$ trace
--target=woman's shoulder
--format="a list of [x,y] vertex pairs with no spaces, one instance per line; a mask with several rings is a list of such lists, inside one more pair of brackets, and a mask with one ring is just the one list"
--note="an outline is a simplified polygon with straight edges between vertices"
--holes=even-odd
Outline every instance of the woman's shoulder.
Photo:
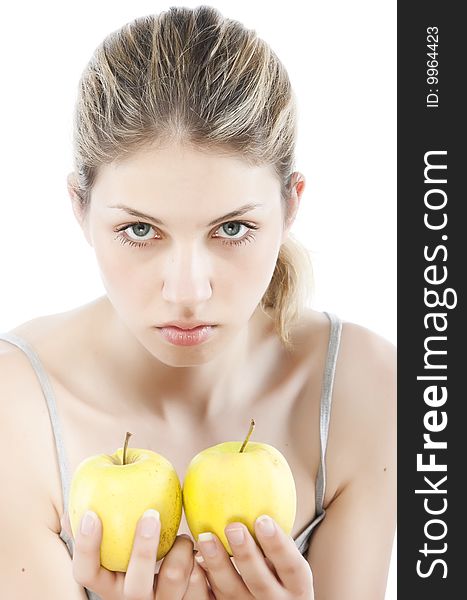
[[17,325],[7,331],[3,331],[1,335],[8,339],[0,339],[0,384],[4,391],[6,386],[19,385],[26,382],[24,378],[25,371],[32,371],[30,362],[25,354],[24,350],[16,344],[23,342],[27,347],[34,346],[35,341],[48,332],[53,331],[57,315],[48,315],[35,318]]
[[[396,359],[395,346],[382,336],[360,324],[335,317],[341,322],[340,340],[337,351],[331,397],[329,427],[326,455],[327,485],[326,507],[347,483],[352,480],[368,466],[370,456],[375,464],[390,464],[395,450],[396,432]],[[315,428],[319,428],[319,411],[316,405],[323,397],[323,380],[332,365],[327,361],[330,337],[330,318],[324,313],[310,308],[303,313],[301,328],[297,328],[294,338],[304,361],[308,366],[310,386],[306,389],[315,390],[313,394],[304,396],[303,400],[311,406],[311,413],[307,412],[307,418],[300,418],[299,426],[305,429],[304,439],[309,440],[310,423],[316,422]]]
[[[16,325],[10,330],[1,333],[7,337],[18,338],[29,345],[39,338],[45,333],[53,331],[56,315],[48,315],[35,318],[31,320]],[[22,351],[19,347],[8,340],[0,339],[0,361],[4,362],[8,362],[14,358],[22,355]]]
[[384,395],[384,391],[393,390],[396,377],[396,348],[391,342],[379,334],[357,323],[343,321],[338,360],[338,365],[341,384],[349,387],[349,393],[357,399],[369,402],[379,390],[378,396]]
[[[340,339],[339,344],[332,347],[336,354],[332,400],[334,421],[338,421],[347,430],[382,425],[389,413],[394,414],[395,406],[396,374],[396,348],[389,340],[362,325],[336,317],[336,321],[341,322]],[[304,355],[315,380],[329,367],[330,324],[330,317],[322,312],[307,308],[303,315],[300,327],[295,330],[293,340],[298,351]]]
[[77,316],[84,307],[59,313],[43,315],[21,323],[2,333],[7,339],[0,339],[0,409],[3,416],[10,414],[11,418],[17,419],[19,414],[24,419],[33,414],[44,407],[41,388],[38,376],[33,367],[30,352],[39,355],[39,360],[48,375],[48,369],[60,370],[61,366],[60,349],[64,347],[66,340],[72,339],[70,335],[73,327],[77,329]]
[[[396,421],[396,348],[391,342],[379,334],[357,323],[340,319],[342,325],[334,372],[329,439],[330,461],[334,455],[339,462],[342,458],[344,449],[349,461],[354,458],[358,462],[385,431],[390,435],[394,433]],[[326,362],[330,331],[330,319],[325,313],[307,308],[303,316],[301,329],[297,336],[299,348],[303,348],[308,357],[312,370],[315,361],[319,362],[321,373],[327,367]],[[313,369],[313,377],[318,377],[317,373]]]
[[[19,472],[24,474],[20,477],[9,483],[13,485],[18,485],[18,489],[27,488],[31,505],[52,532],[56,530],[56,515],[51,496],[50,482],[55,476],[55,464],[53,459],[55,452],[51,423],[43,392],[37,375],[24,351],[7,341],[0,339],[0,437],[2,441],[0,450],[5,452],[13,449]],[[42,335],[43,327],[47,331],[53,330],[53,318],[46,316],[23,323],[4,333],[21,339],[31,346]]]
[[21,396],[26,403],[31,396],[32,388],[37,392],[41,392],[37,377],[30,361],[29,350],[38,354],[42,359],[43,351],[47,349],[49,344],[57,343],[60,337],[66,337],[69,326],[79,308],[67,311],[58,313],[42,315],[16,325],[9,330],[0,334],[7,339],[0,339],[0,385],[1,397],[8,393]]
[[394,344],[379,334],[357,323],[342,319],[337,315],[320,311],[307,307],[303,312],[300,320],[292,330],[293,344],[298,349],[303,348],[310,353],[318,345],[322,350],[327,348],[329,342],[330,326],[331,317],[334,316],[336,324],[339,320],[342,325],[338,357],[340,369],[366,364],[372,364],[373,371],[367,375],[376,374],[378,369],[394,369],[396,352]]
[[393,464],[396,445],[397,406],[396,393],[396,348],[391,342],[375,332],[361,325],[351,322],[343,321],[335,374],[329,436],[329,460],[341,466],[341,481],[348,481],[374,464]]
[[[13,336],[22,340],[40,354],[46,356],[53,353],[60,355],[60,349],[69,345],[69,340],[77,338],[79,333],[80,340],[86,336],[86,331],[92,332],[91,323],[95,323],[105,302],[105,296],[66,311],[38,316],[30,320],[20,323],[4,334]],[[14,360],[15,356],[20,363],[26,364],[22,358],[23,352],[16,346],[4,340],[0,340],[0,370],[2,360],[6,363]]]

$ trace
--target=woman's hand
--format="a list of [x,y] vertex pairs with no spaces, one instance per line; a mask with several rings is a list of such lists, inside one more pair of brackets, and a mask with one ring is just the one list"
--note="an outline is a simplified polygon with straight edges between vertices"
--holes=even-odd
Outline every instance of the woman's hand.
[[[126,573],[110,571],[100,565],[100,549],[102,537],[102,523],[98,517],[93,533],[88,535],[78,532],[75,540],[73,558],[73,576],[79,584],[93,591],[103,600],[208,600],[213,597],[209,595],[207,582],[199,565],[194,565],[193,556],[193,543],[189,536],[181,535],[177,537],[171,549],[163,559],[158,575],[154,576],[160,532],[160,521],[155,519],[155,532],[147,537],[142,532],[142,517],[138,522],[128,568]],[[62,524],[67,533],[72,536],[68,514],[62,518]]]
[[240,600],[314,600],[313,581],[310,565],[300,553],[292,538],[286,535],[281,528],[270,517],[262,516],[255,521],[255,534],[261,546],[260,550],[246,526],[238,522],[230,524],[224,529],[234,555],[235,567],[219,539],[213,534],[200,534],[198,541],[199,550],[202,555],[207,577],[216,600],[234,599]]

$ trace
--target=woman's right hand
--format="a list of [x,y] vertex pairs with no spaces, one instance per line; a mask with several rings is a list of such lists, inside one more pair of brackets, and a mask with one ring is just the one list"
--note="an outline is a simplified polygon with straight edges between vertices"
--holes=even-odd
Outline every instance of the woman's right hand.
[[[154,575],[160,532],[160,520],[155,518],[155,533],[146,538],[142,532],[142,517],[138,522],[128,568],[126,573],[110,571],[100,565],[100,549],[102,537],[102,524],[98,516],[93,532],[88,535],[81,533],[81,524],[74,543],[73,564],[73,576],[79,584],[94,592],[103,600],[208,600],[212,598],[203,569],[193,559],[193,543],[189,536],[183,535],[177,536],[174,544],[163,560],[158,574]],[[65,530],[72,536],[68,515],[64,515],[62,521]]]

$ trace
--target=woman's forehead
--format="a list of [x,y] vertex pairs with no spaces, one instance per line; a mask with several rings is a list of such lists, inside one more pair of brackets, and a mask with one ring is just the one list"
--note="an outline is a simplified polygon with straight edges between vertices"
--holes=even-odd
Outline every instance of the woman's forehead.
[[126,178],[137,177],[142,174],[149,175],[153,174],[166,179],[171,180],[176,177],[183,180],[190,178],[200,179],[201,178],[210,179],[216,176],[226,178],[238,178],[247,177],[251,179],[275,174],[274,167],[270,165],[254,166],[237,154],[222,152],[214,150],[200,150],[186,145],[174,144],[161,147],[149,147],[134,153],[123,159],[112,162],[99,168],[100,176]]
[[224,206],[233,210],[246,203],[260,203],[280,193],[280,185],[272,166],[252,166],[240,158],[204,152],[196,150],[171,146],[166,148],[147,150],[133,155],[123,161],[109,164],[100,168],[94,185],[93,196],[108,205],[127,205],[137,208],[134,204],[148,203],[155,204],[170,202],[197,203],[199,209],[213,205]]

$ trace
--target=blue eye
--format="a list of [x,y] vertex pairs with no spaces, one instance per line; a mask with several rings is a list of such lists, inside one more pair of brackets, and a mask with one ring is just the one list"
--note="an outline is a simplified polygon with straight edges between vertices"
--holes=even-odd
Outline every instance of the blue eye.
[[246,225],[240,222],[236,221],[232,221],[224,224],[221,227],[225,233],[228,233],[228,237],[231,237],[238,234],[240,230],[241,227],[246,227]]
[[[148,236],[154,228],[147,223],[137,222],[123,227],[117,230],[117,235],[115,238],[123,244],[129,244],[135,247],[140,247],[147,246],[151,239],[157,239],[152,235]],[[136,237],[133,237],[128,233],[130,232]]]
[[[141,222],[137,222],[123,227],[117,230],[118,235],[115,237],[123,244],[129,244],[135,247],[143,247],[148,246],[151,240],[156,240],[163,239],[158,235],[154,237],[154,227],[147,223]],[[230,221],[221,225],[216,231],[216,233],[222,229],[227,234],[227,237],[214,235],[215,239],[219,238],[224,245],[240,245],[252,240],[255,237],[252,231],[260,228],[258,226],[240,221]],[[241,228],[245,228],[247,232],[243,232],[243,237],[235,237],[241,230]]]
[[[250,224],[240,221],[229,221],[229,222],[222,224],[217,231],[222,230],[226,232],[234,234],[226,237],[220,236],[214,236],[219,238],[224,245],[235,246],[241,245],[253,240],[255,236],[252,230],[257,230],[258,226]],[[242,227],[246,228],[247,232],[243,234],[243,237],[236,238],[232,235],[237,235]]]
[[145,238],[148,234],[153,229],[152,226],[146,223],[139,223],[141,222],[130,225],[123,231],[133,232],[136,236],[136,238],[129,238],[140,241],[145,241],[152,238]]

